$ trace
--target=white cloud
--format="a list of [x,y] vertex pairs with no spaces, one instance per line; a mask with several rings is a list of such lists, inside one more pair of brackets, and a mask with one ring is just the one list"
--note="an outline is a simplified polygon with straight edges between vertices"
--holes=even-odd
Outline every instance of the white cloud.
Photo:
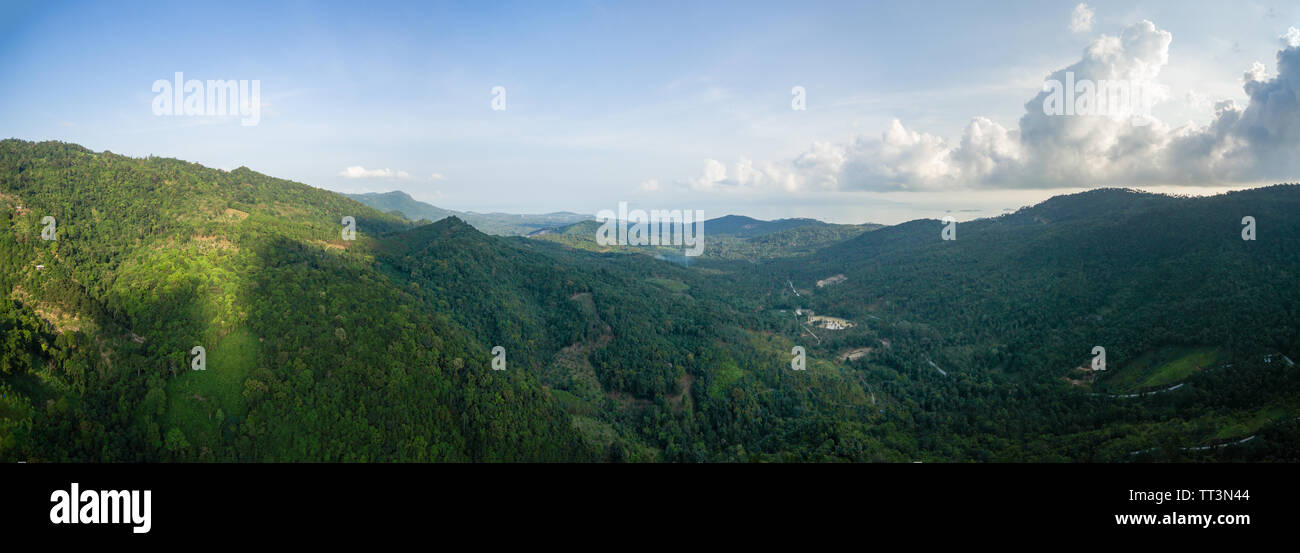
[[705,191],[725,191],[740,192],[755,191],[773,188],[780,188],[793,191],[798,188],[795,174],[788,169],[780,167],[773,163],[756,164],[748,158],[742,157],[728,170],[727,166],[721,162],[713,159],[706,159],[702,176],[686,183],[693,189]]
[[366,169],[362,166],[350,166],[337,174],[341,177],[352,179],[409,179],[410,175],[405,171],[394,171],[388,168],[380,169]]
[[1069,30],[1074,33],[1078,33],[1087,32],[1091,30],[1093,24],[1094,12],[1086,3],[1080,3],[1072,10],[1069,26]]
[[[1016,127],[1008,129],[988,118],[973,117],[956,143],[906,127],[894,119],[879,136],[860,135],[844,143],[814,142],[810,149],[786,162],[758,164],[743,158],[730,169],[719,160],[706,160],[703,176],[690,183],[699,190],[755,188],[792,191],[815,189],[888,191],[899,190],[949,190],[967,188],[1073,188],[1077,187],[1182,185],[1205,186],[1285,180],[1300,172],[1300,102],[1300,32],[1293,28],[1280,38],[1283,48],[1277,55],[1277,75],[1271,78],[1261,63],[1244,72],[1244,90],[1251,100],[1244,110],[1231,101],[1207,102],[1215,108],[1213,122],[1204,126],[1170,126],[1153,117],[1134,118],[1133,105],[1121,104],[1121,109],[1100,115],[1061,115],[1044,113],[1044,103],[1052,94],[1045,89],[1028,101]],[[1169,99],[1169,90],[1156,80],[1168,61],[1172,35],[1147,20],[1127,27],[1119,36],[1098,36],[1085,48],[1080,60],[1047,76],[1047,81],[1126,83],[1145,93],[1152,104]]]
[[1262,63],[1257,61],[1252,63],[1252,66],[1243,74],[1243,82],[1247,83],[1255,81],[1263,81],[1267,80],[1267,67]]
[[1283,49],[1300,47],[1300,30],[1295,27],[1290,27],[1286,33],[1280,37],[1281,46]]
[[707,158],[702,176],[691,183],[694,188],[702,190],[712,190],[716,187],[725,183],[726,177],[726,166],[719,161]]
[[639,184],[642,190],[652,192],[660,190],[660,182],[656,179],[648,179]]
[[430,179],[436,181],[440,181],[445,180],[445,176],[443,174],[437,173],[433,173],[430,177]]

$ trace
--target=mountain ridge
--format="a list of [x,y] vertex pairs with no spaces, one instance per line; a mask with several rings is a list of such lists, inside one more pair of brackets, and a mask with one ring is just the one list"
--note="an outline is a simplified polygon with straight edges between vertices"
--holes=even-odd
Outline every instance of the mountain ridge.
[[426,220],[434,222],[450,216],[456,216],[482,231],[489,234],[506,235],[523,235],[543,229],[569,224],[593,217],[571,212],[556,212],[540,214],[514,214],[495,212],[489,213],[449,210],[416,200],[407,193],[399,189],[383,193],[341,194],[369,206],[385,212],[398,212],[404,217],[415,222]]

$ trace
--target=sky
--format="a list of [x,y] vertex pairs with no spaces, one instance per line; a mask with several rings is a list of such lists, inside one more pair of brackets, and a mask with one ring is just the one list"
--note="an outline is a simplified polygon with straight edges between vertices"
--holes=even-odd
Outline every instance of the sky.
[[[0,0],[0,137],[70,142],[127,155],[174,157],[222,169],[246,168],[340,192],[405,191],[420,200],[450,209],[531,213],[615,209],[620,200],[644,209],[701,209],[707,216],[808,217],[843,223],[893,223],[948,214],[964,219],[993,216],[1061,194],[1107,185],[1193,195],[1298,180],[1300,167],[1300,2],[1086,2],[672,2],[531,1],[515,2],[32,2]],[[212,113],[160,114],[158,80],[171,83],[179,71],[188,79],[258,82],[256,119]],[[1145,91],[1146,109],[1064,114],[1044,112],[1050,80],[1064,81],[1123,82]]]

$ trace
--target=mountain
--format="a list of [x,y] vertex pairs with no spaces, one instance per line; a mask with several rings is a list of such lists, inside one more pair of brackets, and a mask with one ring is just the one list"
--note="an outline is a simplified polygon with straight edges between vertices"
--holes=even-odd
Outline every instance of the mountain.
[[591,216],[568,212],[558,212],[542,214],[520,214],[461,212],[443,209],[414,199],[403,191],[392,191],[385,193],[345,194],[343,195],[386,213],[397,212],[401,216],[413,221],[437,221],[454,215],[483,232],[496,235],[523,235],[545,229],[561,226],[592,219]]
[[[61,143],[0,141],[0,288],[6,299],[0,302],[0,460],[71,461],[245,460],[249,461],[510,460],[583,460],[591,458],[555,403],[523,374],[484,371],[490,348],[442,313],[423,305],[371,260],[380,246],[376,236],[411,228],[411,224],[333,193],[243,169],[225,172],[169,158],[135,159]],[[42,240],[45,215],[57,220],[57,240]],[[355,216],[357,239],[342,238],[343,216]],[[205,349],[205,370],[191,370],[197,346]]]
[[780,219],[771,221],[760,220],[745,216],[733,215],[728,215],[705,221],[705,227],[709,232],[722,235],[728,235],[743,238],[750,238],[790,229],[804,227],[825,227],[833,225],[813,219],[801,218]]
[[[1105,189],[1058,197],[1009,215],[956,224],[956,240],[942,240],[942,221],[915,221],[871,232],[800,258],[772,261],[757,272],[768,279],[772,303],[870,324],[893,345],[882,363],[925,371],[932,363],[947,369],[928,390],[914,400],[957,410],[952,398],[963,397],[962,404],[982,403],[988,411],[971,413],[972,421],[997,416],[1012,408],[998,383],[1011,384],[1023,398],[1056,397],[1037,412],[1010,416],[1027,419],[1061,417],[1063,405],[1100,396],[1119,398],[1183,387],[1145,401],[1108,407],[1125,410],[1126,433],[1106,430],[1136,451],[1158,446],[1173,459],[1182,448],[1209,447],[1269,431],[1289,430],[1300,411],[1300,375],[1270,357],[1300,353],[1300,339],[1295,322],[1300,314],[1300,224],[1290,215],[1300,208],[1300,185],[1281,185],[1205,197],[1172,197],[1127,190]],[[1105,347],[1106,371],[1088,371],[1095,346]],[[1244,217],[1253,217],[1262,230],[1253,241],[1242,239]],[[1169,417],[1188,421],[1182,431],[1161,436]],[[836,274],[845,276],[843,283],[818,287],[816,283]],[[1100,428],[1105,418],[1098,413],[1087,424]],[[975,384],[992,387],[983,392],[961,388]],[[1025,409],[1034,403],[1021,398],[1014,409]]]
[[[0,363],[0,462],[27,461],[1049,461],[1300,461],[1300,377],[1297,373],[1300,272],[1300,185],[1282,185],[1194,199],[1107,189],[1060,197],[999,217],[956,224],[956,240],[942,239],[943,222],[923,220],[874,229],[843,225],[843,239],[747,258],[713,257],[687,267],[623,250],[593,251],[544,238],[579,228],[531,237],[486,235],[456,214],[422,225],[327,191],[241,169],[227,172],[167,158],[131,158],[65,143],[0,140]],[[736,234],[707,234],[706,250],[729,240],[760,251],[760,240],[838,227],[805,223],[764,233],[762,222],[726,217],[715,226]],[[1242,217],[1255,218],[1256,240],[1242,240]],[[1091,371],[1096,345],[1106,348],[1105,370]],[[346,216],[355,220],[355,240],[344,233]],[[56,241],[41,238],[53,216]]]
[[[706,246],[701,254],[704,259],[731,260],[765,260],[811,253],[822,247],[837,243],[881,227],[875,224],[849,225],[831,224],[811,219],[784,219],[765,221],[739,215],[729,215],[704,221],[702,227]],[[680,257],[681,247],[643,247],[603,246],[596,243],[596,233],[602,223],[598,221],[585,221],[564,226],[534,231],[529,237],[591,251],[637,253],[675,257]]]
[[427,220],[432,222],[456,215],[454,211],[444,209],[416,200],[403,191],[391,191],[383,193],[342,194],[347,197],[386,213],[397,212],[403,217],[413,221]]
[[[0,313],[0,461],[468,461],[833,459],[838,456],[810,438],[829,430],[827,423],[804,419],[837,403],[820,399],[859,387],[851,373],[836,371],[808,379],[790,379],[780,369],[782,347],[752,330],[765,328],[758,310],[700,273],[638,256],[604,256],[531,240],[486,236],[454,216],[422,227],[323,190],[241,169],[228,173],[173,159],[129,158],[61,143],[0,142],[0,259],[7,298]],[[842,423],[835,432],[868,440],[866,419]],[[878,445],[855,455],[904,460],[903,454]],[[45,213],[58,219],[57,241],[40,239]],[[356,219],[356,240],[342,238],[340,220],[347,215]],[[505,347],[509,369],[493,371],[494,347]]]

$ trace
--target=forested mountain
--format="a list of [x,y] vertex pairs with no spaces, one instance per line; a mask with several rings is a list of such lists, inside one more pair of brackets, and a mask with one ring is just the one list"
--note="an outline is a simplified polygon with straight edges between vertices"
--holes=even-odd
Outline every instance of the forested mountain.
[[[772,263],[772,271],[789,275],[797,287],[839,272],[861,285],[826,287],[807,302],[860,316],[870,314],[917,318],[948,331],[950,340],[1006,341],[1017,337],[1045,347],[1032,355],[1042,361],[1004,360],[1009,368],[1027,370],[1059,368],[1096,344],[1110,344],[1110,361],[1121,363],[1153,347],[1172,343],[1210,345],[1241,350],[1298,351],[1300,340],[1294,320],[1300,311],[1300,223],[1290,216],[1300,208],[1300,185],[1283,185],[1202,198],[1181,198],[1110,189],[1059,197],[1009,215],[956,224],[956,240],[941,239],[942,221],[923,220],[883,229],[825,249],[810,257]],[[1259,226],[1254,240],[1242,240],[1243,217],[1252,217]]]
[[592,219],[591,216],[568,212],[560,212],[541,214],[520,214],[463,212],[444,209],[416,200],[401,190],[384,193],[346,194],[343,195],[386,213],[395,212],[412,221],[434,222],[450,216],[455,216],[470,224],[482,232],[495,235],[525,235],[539,230],[552,228]]
[[413,221],[423,221],[432,222],[456,215],[455,211],[444,209],[416,200],[406,193],[401,191],[392,191],[383,193],[342,194],[347,197],[386,213],[397,212],[403,217]]
[[[1099,406],[1070,427],[1115,435],[1111,422],[1138,425],[1128,437],[1139,451],[1137,436],[1160,435],[1184,448],[1208,447],[1281,427],[1293,432],[1300,409],[1300,375],[1291,363],[1300,349],[1300,223],[1292,216],[1300,207],[1300,185],[1281,185],[1208,197],[1183,198],[1109,189],[1059,197],[1008,215],[955,225],[955,240],[942,240],[945,224],[936,220],[916,221],[872,232],[801,258],[776,261],[764,267],[773,304],[798,307],[862,322],[895,339],[878,361],[937,380],[936,395],[923,398],[954,414],[972,406],[970,425],[988,417],[1061,418],[1071,403],[1101,396],[1126,400],[1124,405]],[[1009,402],[997,392],[980,399],[959,387],[1007,385],[1030,401]],[[1108,369],[1097,372],[1088,370],[1095,345],[1105,348]],[[1015,414],[1038,398],[1061,398],[1041,406],[1038,413]],[[1257,226],[1254,240],[1243,240],[1243,217],[1252,217]],[[842,273],[846,283],[818,288],[814,282]],[[1158,421],[1166,417],[1182,419],[1178,426]],[[1131,412],[1112,419],[1121,407]],[[946,367],[946,377],[930,368]]]
[[749,238],[800,227],[826,227],[834,225],[813,219],[803,218],[794,218],[766,221],[738,215],[727,215],[722,217],[707,220],[706,225],[711,233],[730,235],[742,238]]
[[[1180,198],[1109,189],[1062,197],[1001,217],[956,224],[956,240],[942,240],[942,222],[927,219],[883,228],[784,220],[772,228],[733,216],[705,226],[705,259],[688,267],[641,255],[586,250],[581,225],[531,238],[484,235],[456,214],[423,226],[324,190],[239,169],[226,172],[172,159],[134,159],[60,142],[0,141],[0,454],[0,461],[389,461],[635,461],[1296,460],[1300,450],[1297,318],[1300,306],[1300,223],[1287,218],[1300,208],[1300,186],[1286,185],[1202,198]],[[1087,370],[1094,345],[1107,348],[1106,371]],[[806,370],[791,370],[794,346],[806,349]],[[205,347],[206,370],[192,370],[193,347]],[[1256,220],[1256,240],[1243,241],[1241,219]],[[43,240],[46,216],[54,218],[57,240]],[[356,240],[345,239],[343,217],[355,218]],[[492,366],[499,345],[506,366]]]
[[[170,159],[133,159],[67,144],[0,141],[0,222],[0,264],[3,268],[3,371],[0,394],[0,460],[438,460],[589,459],[551,400],[522,374],[487,371],[488,348],[444,314],[427,308],[375,266],[376,235],[408,228],[409,224],[333,193],[239,169],[228,173]],[[193,347],[206,348],[206,371],[190,370]],[[57,241],[40,238],[45,215],[57,221]],[[343,216],[356,217],[357,239],[342,240]]]
[[[858,225],[831,224],[811,219],[783,219],[772,221],[764,221],[743,216],[729,215],[704,221],[702,226],[706,245],[701,255],[705,258],[732,260],[763,260],[807,254],[883,226],[869,223]],[[604,246],[596,243],[596,234],[602,223],[597,221],[585,221],[564,226],[536,231],[528,236],[541,240],[563,244],[574,248],[604,252],[643,253],[654,255],[680,257],[682,246]]]

